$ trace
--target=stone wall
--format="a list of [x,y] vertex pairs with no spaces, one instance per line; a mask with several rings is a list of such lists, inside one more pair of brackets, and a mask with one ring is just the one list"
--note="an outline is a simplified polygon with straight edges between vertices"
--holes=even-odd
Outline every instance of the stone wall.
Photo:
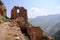
[[11,19],[15,19],[19,17],[20,17],[24,18],[22,19],[25,20],[26,23],[28,19],[27,16],[27,10],[23,7],[14,6],[12,10],[11,11]]
[[28,27],[27,29],[27,33],[30,39],[31,40],[41,40],[43,36],[43,32],[41,28],[40,27],[36,27],[32,26],[33,27]]

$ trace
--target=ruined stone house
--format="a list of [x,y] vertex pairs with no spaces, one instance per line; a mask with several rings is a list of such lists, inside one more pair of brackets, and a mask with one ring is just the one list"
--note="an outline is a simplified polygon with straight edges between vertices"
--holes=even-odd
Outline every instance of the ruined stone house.
[[24,32],[26,31],[26,24],[28,24],[27,11],[24,7],[14,6],[11,11],[11,19],[17,19],[17,23],[18,23],[23,33]]

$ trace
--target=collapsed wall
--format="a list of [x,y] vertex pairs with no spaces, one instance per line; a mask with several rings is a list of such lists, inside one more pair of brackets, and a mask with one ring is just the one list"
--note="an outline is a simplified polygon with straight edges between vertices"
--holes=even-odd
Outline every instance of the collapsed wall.
[[14,6],[11,11],[11,19],[18,19],[16,20],[20,27],[23,33],[24,32],[26,31],[26,25],[28,22],[27,14],[27,10],[23,7]]
[[27,10],[23,7],[14,6],[12,10],[11,11],[11,19],[15,19],[19,17],[21,17],[26,23],[28,21],[27,14]]

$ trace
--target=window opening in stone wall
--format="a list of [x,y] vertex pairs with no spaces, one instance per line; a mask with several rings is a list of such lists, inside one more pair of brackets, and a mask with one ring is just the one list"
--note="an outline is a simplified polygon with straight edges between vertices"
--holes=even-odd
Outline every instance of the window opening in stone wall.
[[17,9],[17,13],[20,13],[20,11],[21,10]]

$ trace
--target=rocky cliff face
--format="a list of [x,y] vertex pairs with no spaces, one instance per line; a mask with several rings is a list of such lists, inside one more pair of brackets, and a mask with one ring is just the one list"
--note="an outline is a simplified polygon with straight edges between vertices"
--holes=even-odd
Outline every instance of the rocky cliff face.
[[6,17],[6,8],[4,4],[3,4],[1,0],[0,1],[0,15]]

